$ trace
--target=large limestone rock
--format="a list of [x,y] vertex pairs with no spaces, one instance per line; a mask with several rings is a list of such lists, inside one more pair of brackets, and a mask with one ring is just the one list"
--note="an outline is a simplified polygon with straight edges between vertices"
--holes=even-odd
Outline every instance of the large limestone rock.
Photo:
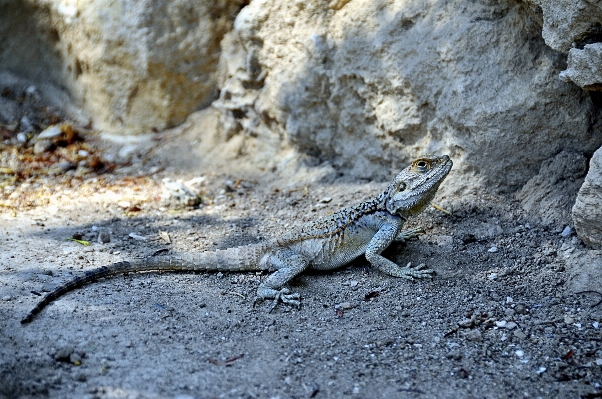
[[575,203],[578,191],[583,183],[587,168],[587,159],[580,153],[562,151],[558,155],[543,162],[538,174],[530,179],[517,194],[517,198],[522,202],[523,208],[530,212],[541,222],[548,224],[556,224],[561,227],[571,224],[571,209]]
[[602,249],[602,147],[594,155],[590,161],[589,167],[589,171],[582,186],[579,191],[575,204],[572,211],[575,228],[577,233],[582,240],[588,245],[595,248]]
[[189,1],[183,0],[162,1],[158,0],[89,0],[83,1],[57,0],[5,0],[0,5],[0,36],[2,56],[0,60],[0,67],[42,82],[51,81],[68,89],[77,102],[88,112],[97,128],[106,131],[134,133],[160,129],[180,123],[193,111],[207,105],[213,100],[216,87],[215,73],[220,53],[219,43],[225,33],[231,29],[233,19],[244,1],[240,0]]
[[369,0],[320,2],[255,0],[238,15],[234,29],[223,41],[222,63],[224,72],[219,100],[213,104],[220,110],[226,140],[242,137],[241,141],[285,149],[290,147],[319,161],[328,160],[345,173],[356,177],[385,178],[420,152],[449,153],[457,164],[445,189],[455,188],[458,193],[474,190],[513,191],[537,174],[545,160],[550,160],[561,150],[591,153],[602,144],[602,135],[598,134],[600,113],[581,89],[558,78],[565,57],[547,47],[540,36],[540,27],[525,8],[513,2],[407,1],[382,2]]
[[568,53],[567,69],[560,74],[560,78],[565,81],[574,83],[586,90],[602,90],[602,71],[600,64],[602,57],[600,47],[602,39],[602,29],[600,25],[602,18],[602,3],[592,0],[527,0],[527,4],[542,26],[542,36],[548,46],[562,53]]

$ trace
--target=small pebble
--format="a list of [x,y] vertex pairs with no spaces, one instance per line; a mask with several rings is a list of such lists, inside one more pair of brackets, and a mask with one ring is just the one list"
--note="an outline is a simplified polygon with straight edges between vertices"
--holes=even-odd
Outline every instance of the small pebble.
[[497,246],[493,246],[487,250],[489,251],[487,252],[494,253],[498,252],[498,250]]
[[503,320],[501,321],[496,321],[495,324],[498,328],[505,328],[507,324],[507,321]]
[[349,302],[344,302],[337,305],[336,304],[336,308],[346,310],[348,310],[352,308],[352,304]]
[[515,353],[516,356],[522,358],[524,355],[524,351],[520,350],[516,350]]
[[7,296],[3,296],[2,299],[4,301],[10,301],[12,299],[10,295],[5,295]]
[[27,141],[27,137],[25,133],[21,132],[17,134],[17,141],[21,143],[26,143]]
[[546,367],[539,367],[538,371],[537,369],[537,374],[541,374],[540,375],[544,373],[547,369]]
[[508,322],[505,327],[506,328],[510,330],[511,330],[517,327],[517,324],[514,322]]
[[119,201],[117,204],[120,208],[127,209],[131,207],[131,203],[128,201]]
[[146,241],[147,239],[146,237],[139,235],[133,232],[131,232],[128,236],[131,238],[142,241]]
[[79,156],[83,157],[87,157],[89,156],[89,152],[85,150],[79,150],[78,153]]
[[570,236],[572,232],[572,230],[570,226],[566,226],[560,234],[563,238],[566,238]]
[[508,304],[513,303],[513,298],[509,297],[506,297],[506,303]]
[[52,142],[49,140],[40,140],[35,143],[33,151],[36,155],[44,153],[52,147]]
[[102,244],[105,243],[107,243],[111,241],[111,237],[109,232],[107,231],[101,231],[98,235],[98,242]]
[[489,275],[488,274],[488,279],[490,280],[494,280],[498,277],[497,273],[493,273]]
[[600,326],[599,322],[596,321],[592,323],[593,328],[598,329]]
[[36,140],[47,139],[49,139],[57,137],[61,135],[62,133],[61,129],[56,125],[53,125],[44,130],[44,131],[37,136]]

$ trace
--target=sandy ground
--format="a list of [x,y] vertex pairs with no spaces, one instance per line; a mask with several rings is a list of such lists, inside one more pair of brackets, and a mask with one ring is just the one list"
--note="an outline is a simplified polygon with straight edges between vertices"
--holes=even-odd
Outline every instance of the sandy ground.
[[[596,294],[567,294],[572,259],[587,252],[573,233],[561,235],[564,226],[539,226],[529,218],[512,199],[487,195],[468,198],[435,198],[451,215],[431,207],[407,226],[422,226],[426,232],[419,238],[389,248],[384,254],[401,265],[425,263],[438,273],[433,280],[410,282],[380,274],[362,257],[338,271],[302,274],[290,288],[302,296],[301,309],[280,305],[271,314],[267,303],[253,307],[256,288],[267,275],[255,273],[148,273],[109,278],[68,293],[44,309],[31,324],[21,325],[20,320],[43,294],[83,271],[132,257],[153,255],[156,251],[193,252],[260,242],[302,223],[366,199],[384,189],[386,182],[349,182],[343,177],[278,189],[268,176],[263,181],[245,180],[235,171],[215,175],[168,166],[179,154],[165,150],[163,163],[125,166],[108,173],[77,176],[77,172],[43,179],[21,179],[4,191],[0,219],[0,398],[430,398],[602,398],[602,306],[592,307],[601,298]],[[200,178],[203,203],[198,209],[169,210],[161,202],[161,178]],[[90,242],[89,247],[66,239],[74,236]],[[111,242],[99,243],[97,236],[110,234]]]

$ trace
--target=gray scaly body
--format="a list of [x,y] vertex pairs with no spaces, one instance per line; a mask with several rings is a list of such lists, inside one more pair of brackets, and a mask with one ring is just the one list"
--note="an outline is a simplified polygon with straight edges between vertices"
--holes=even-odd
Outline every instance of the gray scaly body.
[[126,273],[152,271],[266,271],[274,272],[261,283],[257,291],[257,300],[273,299],[272,310],[279,301],[299,306],[299,295],[284,287],[289,281],[307,269],[328,270],[341,267],[364,253],[369,263],[388,275],[409,279],[429,277],[434,271],[422,268],[401,267],[380,255],[392,242],[414,237],[419,229],[402,230],[404,220],[422,211],[431,201],[440,185],[451,169],[453,163],[448,156],[423,156],[399,173],[383,193],[369,200],[291,230],[279,238],[264,243],[210,252],[177,256],[159,256],[138,260],[120,262],[89,271],[48,293],[29,313],[21,322],[28,323],[49,303],[69,291],[104,277]]

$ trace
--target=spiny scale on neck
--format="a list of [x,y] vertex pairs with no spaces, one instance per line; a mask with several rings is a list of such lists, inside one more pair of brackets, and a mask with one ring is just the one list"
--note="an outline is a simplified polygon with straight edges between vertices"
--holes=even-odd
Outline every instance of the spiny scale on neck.
[[335,236],[340,236],[348,226],[359,220],[363,216],[374,213],[378,211],[385,210],[384,205],[389,191],[387,190],[377,196],[351,207],[345,208],[333,214],[319,219],[294,229],[275,240],[277,246],[285,246],[292,243],[309,239],[329,238]]

